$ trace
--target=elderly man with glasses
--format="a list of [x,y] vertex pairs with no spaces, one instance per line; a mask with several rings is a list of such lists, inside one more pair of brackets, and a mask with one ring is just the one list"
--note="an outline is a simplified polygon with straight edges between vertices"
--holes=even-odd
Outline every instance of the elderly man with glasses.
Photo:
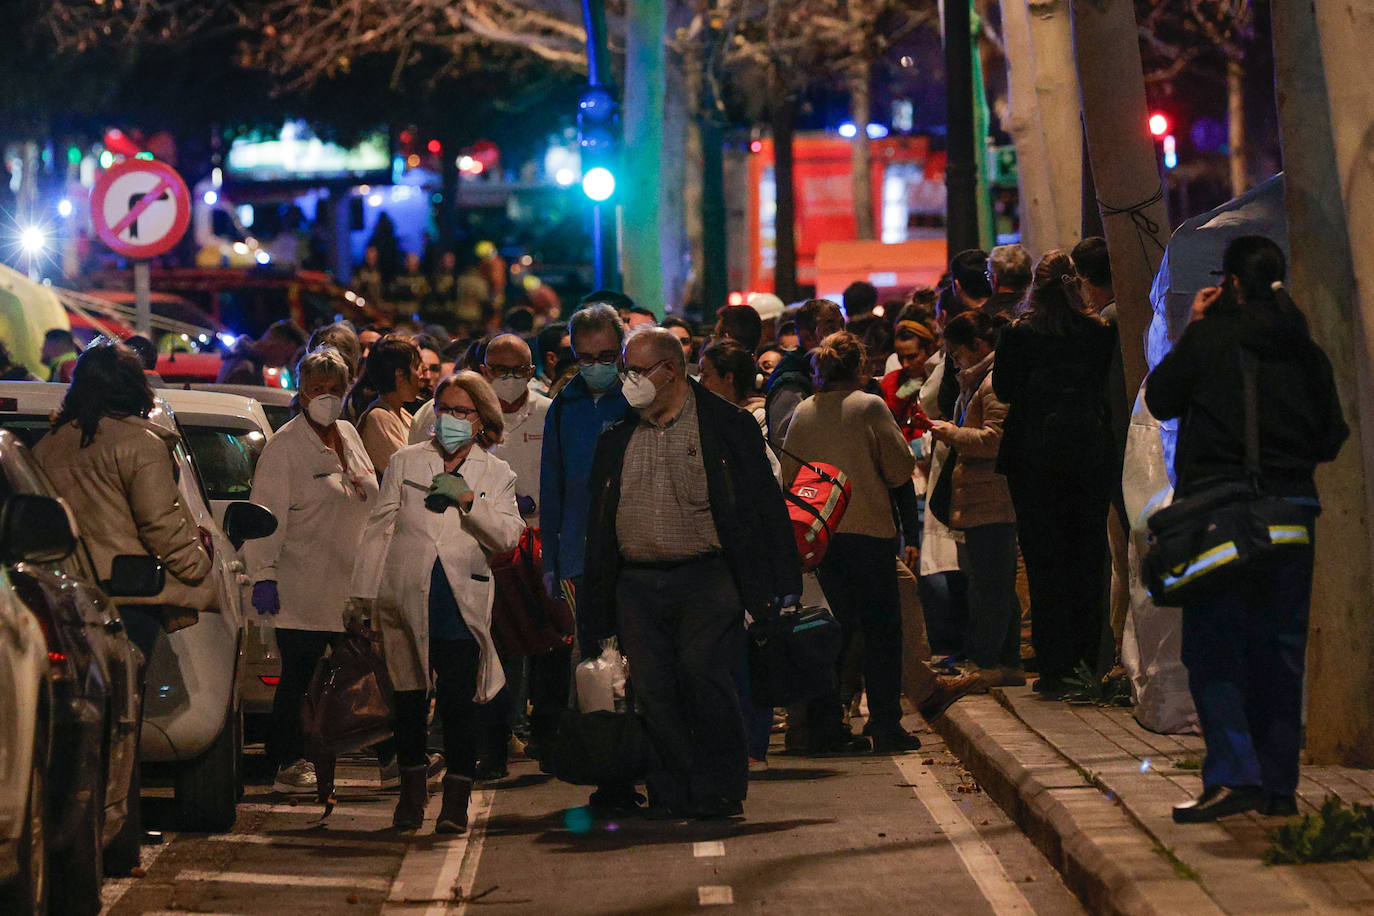
[[633,411],[599,438],[591,473],[591,512],[578,625],[584,648],[615,633],[632,664],[636,700],[661,761],[649,774],[650,815],[669,819],[734,817],[741,814],[748,780],[746,737],[733,671],[744,657],[744,613],[769,613],[788,595],[801,594],[799,558],[783,499],[764,454],[765,446],[755,419],[688,378],[680,343],[667,329],[651,328],[633,333],[624,348],[621,389]]

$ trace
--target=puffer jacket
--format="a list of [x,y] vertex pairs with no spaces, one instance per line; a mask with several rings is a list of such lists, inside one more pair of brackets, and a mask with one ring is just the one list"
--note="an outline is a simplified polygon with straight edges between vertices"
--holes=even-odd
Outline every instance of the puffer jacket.
[[53,430],[34,447],[35,458],[73,511],[101,581],[109,578],[116,555],[150,554],[161,560],[168,573],[163,591],[155,597],[119,599],[119,603],[156,607],[168,632],[193,623],[198,612],[212,608],[217,592],[209,579],[213,563],[201,543],[198,526],[180,496],[172,450],[175,435],[142,418],[106,419],[102,420],[91,444],[81,448],[81,431],[71,422]]
[[989,355],[977,365],[958,373],[961,392],[955,411],[955,417],[963,416],[959,427],[951,432],[950,443],[957,453],[957,464],[953,473],[951,497],[951,529],[965,529],[999,523],[1015,523],[1015,515],[1007,481],[995,468],[1009,406],[997,398],[992,383],[993,353]]

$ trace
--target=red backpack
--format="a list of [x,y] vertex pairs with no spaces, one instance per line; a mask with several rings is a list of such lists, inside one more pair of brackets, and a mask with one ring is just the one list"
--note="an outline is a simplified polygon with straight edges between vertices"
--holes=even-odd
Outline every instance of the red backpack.
[[811,572],[819,566],[823,559],[829,543],[839,526],[851,497],[851,484],[847,475],[834,465],[818,462],[807,462],[783,450],[790,457],[799,462],[801,466],[789,490],[784,494],[804,572]]

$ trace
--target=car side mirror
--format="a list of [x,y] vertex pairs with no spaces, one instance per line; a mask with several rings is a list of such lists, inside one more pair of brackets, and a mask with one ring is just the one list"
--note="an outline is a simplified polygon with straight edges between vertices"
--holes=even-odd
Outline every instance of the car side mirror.
[[164,566],[157,558],[146,554],[120,555],[113,558],[111,576],[104,584],[105,591],[111,598],[140,598],[157,596],[164,590],[166,577]]
[[226,509],[224,520],[225,533],[236,551],[247,541],[267,537],[276,532],[278,521],[270,510],[249,501],[238,501],[230,504]]
[[60,561],[75,551],[76,541],[72,520],[65,505],[58,499],[35,495],[15,494],[5,498],[0,507],[0,560],[7,563],[48,563]]

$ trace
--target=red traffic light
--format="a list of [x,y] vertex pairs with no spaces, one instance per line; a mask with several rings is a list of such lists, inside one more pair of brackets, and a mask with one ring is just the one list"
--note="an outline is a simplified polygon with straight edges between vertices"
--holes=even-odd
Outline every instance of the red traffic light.
[[427,147],[428,151],[433,154],[438,155],[442,149],[440,141],[436,139],[432,139],[428,142]]
[[1162,137],[1166,135],[1170,132],[1170,122],[1168,117],[1162,112],[1155,112],[1150,115],[1148,122],[1149,131],[1155,137]]

